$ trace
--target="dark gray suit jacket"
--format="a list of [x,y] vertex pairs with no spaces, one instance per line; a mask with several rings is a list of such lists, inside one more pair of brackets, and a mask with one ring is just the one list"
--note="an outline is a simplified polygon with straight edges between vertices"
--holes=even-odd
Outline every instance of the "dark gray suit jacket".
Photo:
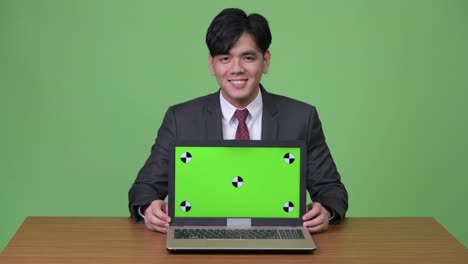
[[[341,180],[325,140],[320,121],[315,107],[286,97],[268,93],[261,87],[263,102],[262,131],[261,140],[305,140],[307,147],[307,177],[306,184],[312,200],[321,204],[336,213],[332,223],[337,223],[343,219],[348,207],[348,199],[347,192]],[[133,185],[129,191],[129,207],[132,218],[138,222],[142,220],[137,211],[139,206],[146,205],[157,199],[164,199],[168,192],[168,154],[169,146],[176,140],[223,140],[222,125],[222,116],[218,92],[170,107],[167,111],[148,159],[140,171]]]

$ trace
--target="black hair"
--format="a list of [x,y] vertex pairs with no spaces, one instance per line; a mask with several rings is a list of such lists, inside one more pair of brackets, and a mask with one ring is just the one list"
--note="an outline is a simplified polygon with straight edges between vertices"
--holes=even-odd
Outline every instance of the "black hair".
[[206,37],[206,41],[209,51],[212,56],[223,54],[228,54],[230,49],[233,47],[243,33],[246,32],[251,34],[257,45],[264,55],[271,43],[272,38],[268,22],[262,15],[255,13],[248,15],[242,10],[237,8],[227,8],[220,12],[212,21],[207,31]]

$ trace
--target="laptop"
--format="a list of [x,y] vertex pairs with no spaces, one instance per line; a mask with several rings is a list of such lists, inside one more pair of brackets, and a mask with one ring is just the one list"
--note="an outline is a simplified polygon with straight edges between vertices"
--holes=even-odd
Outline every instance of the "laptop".
[[178,142],[169,150],[169,215],[172,220],[167,234],[166,249],[172,252],[197,251],[266,251],[311,252],[317,248],[307,229],[303,227],[302,217],[306,209],[306,190],[305,186],[306,158],[305,144],[301,141],[283,141],[277,142],[228,140],[230,141],[192,141]]

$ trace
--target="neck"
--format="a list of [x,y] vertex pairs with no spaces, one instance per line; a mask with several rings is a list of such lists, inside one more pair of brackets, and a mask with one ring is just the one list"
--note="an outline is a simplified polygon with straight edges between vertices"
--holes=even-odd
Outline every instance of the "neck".
[[247,107],[252,101],[254,101],[260,91],[260,88],[258,88],[255,93],[250,96],[250,97],[238,99],[235,100],[231,98],[226,98],[224,95],[222,90],[221,89],[221,94],[225,100],[231,104],[233,106],[238,109],[243,109]]

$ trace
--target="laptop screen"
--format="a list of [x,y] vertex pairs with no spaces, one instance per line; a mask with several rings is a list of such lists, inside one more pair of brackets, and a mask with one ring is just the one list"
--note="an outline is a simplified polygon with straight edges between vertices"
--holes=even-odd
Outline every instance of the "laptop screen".
[[288,144],[263,146],[264,144],[252,141],[248,143],[224,141],[223,145],[205,144],[176,145],[173,152],[173,173],[171,181],[173,190],[170,198],[173,202],[171,208],[173,215],[178,218],[301,218],[301,147]]

